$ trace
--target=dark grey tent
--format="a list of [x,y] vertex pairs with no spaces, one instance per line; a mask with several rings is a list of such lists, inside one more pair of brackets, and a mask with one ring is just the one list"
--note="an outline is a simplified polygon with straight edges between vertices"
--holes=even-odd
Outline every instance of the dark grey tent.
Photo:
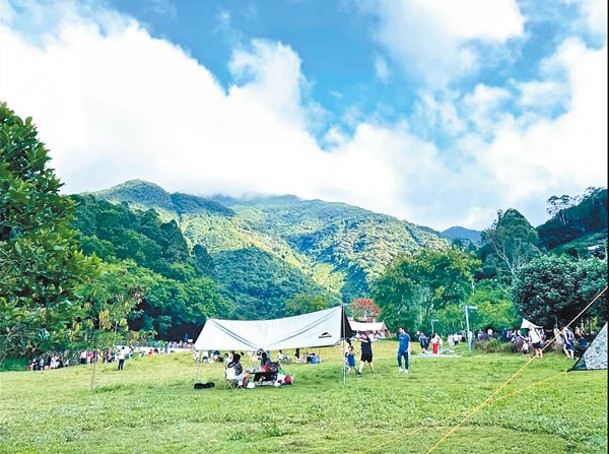
[[607,369],[607,322],[602,329],[575,364],[570,370],[580,371],[583,370],[596,370]]

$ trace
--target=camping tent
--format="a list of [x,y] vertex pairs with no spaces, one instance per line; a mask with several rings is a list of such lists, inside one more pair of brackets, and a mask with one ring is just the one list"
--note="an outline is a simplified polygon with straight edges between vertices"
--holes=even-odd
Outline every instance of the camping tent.
[[248,321],[234,320],[208,319],[195,343],[195,349],[200,350],[230,350],[253,351],[260,349],[267,350],[275,350],[293,348],[320,347],[334,345],[344,338],[350,338],[353,333],[345,316],[341,306],[298,316],[267,320]]
[[349,323],[353,331],[366,332],[381,332],[385,337],[389,336],[389,331],[386,326],[384,322],[357,322],[349,318]]
[[575,364],[570,370],[594,370],[607,369],[607,322],[602,329]]

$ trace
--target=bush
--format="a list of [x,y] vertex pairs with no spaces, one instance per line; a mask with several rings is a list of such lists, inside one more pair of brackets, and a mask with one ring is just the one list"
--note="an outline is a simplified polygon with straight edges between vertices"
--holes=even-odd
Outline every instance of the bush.
[[494,338],[487,341],[475,341],[473,344],[473,349],[482,351],[486,353],[505,352],[511,352],[511,342],[503,342],[499,339]]

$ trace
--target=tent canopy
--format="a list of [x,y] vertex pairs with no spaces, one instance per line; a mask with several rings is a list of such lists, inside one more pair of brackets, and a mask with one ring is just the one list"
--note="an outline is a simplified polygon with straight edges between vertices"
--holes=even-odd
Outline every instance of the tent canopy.
[[389,332],[384,322],[357,322],[353,320],[349,320],[349,323],[353,331],[367,332],[368,331],[376,331]]
[[606,322],[602,329],[575,364],[570,370],[594,370],[607,369],[607,324]]
[[522,320],[521,327],[521,328],[525,329],[542,328],[542,326],[536,325],[529,321],[523,318]]
[[248,321],[234,320],[208,319],[195,343],[195,349],[200,350],[230,350],[253,351],[260,349],[267,350],[329,346],[337,344],[343,337],[349,338],[353,333],[341,306],[298,316],[267,320]]

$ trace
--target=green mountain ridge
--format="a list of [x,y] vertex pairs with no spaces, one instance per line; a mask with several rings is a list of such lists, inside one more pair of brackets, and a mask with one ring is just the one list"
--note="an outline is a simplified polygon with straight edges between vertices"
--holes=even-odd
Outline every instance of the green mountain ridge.
[[[292,195],[280,196],[258,196],[247,198],[216,196],[209,198],[177,193],[170,194],[156,184],[140,180],[132,180],[109,189],[93,193],[97,197],[115,203],[124,203],[133,208],[142,209],[155,209],[165,221],[175,219],[191,246],[199,244],[207,250],[214,261],[229,251],[263,251],[275,259],[294,267],[321,287],[346,301],[367,295],[372,281],[382,273],[387,265],[400,254],[413,252],[421,248],[436,248],[446,246],[449,242],[440,236],[439,232],[388,216],[345,204],[318,200],[304,200]],[[253,254],[242,254],[247,258]]]

